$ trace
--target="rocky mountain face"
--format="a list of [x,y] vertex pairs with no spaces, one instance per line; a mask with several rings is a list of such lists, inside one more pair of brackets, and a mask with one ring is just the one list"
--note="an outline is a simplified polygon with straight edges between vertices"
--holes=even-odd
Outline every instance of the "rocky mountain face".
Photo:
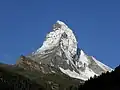
[[[12,69],[15,69],[14,71],[12,70],[13,72],[21,75],[22,73],[22,76],[26,77],[26,78],[31,80],[33,82],[35,81],[37,84],[45,88],[44,90],[76,90],[74,88],[78,89],[78,86],[83,84],[85,82],[82,80],[72,78],[65,74],[60,71],[60,69],[54,67],[49,65],[49,64],[40,63],[39,65],[39,63],[35,61],[30,59],[30,58],[23,56],[21,56],[15,65],[16,66]],[[69,88],[73,87],[75,87],[72,89]],[[18,69],[16,70],[16,68],[20,68]],[[39,89],[34,89],[37,90]]]
[[88,56],[88,55],[84,53],[84,51],[78,48],[77,41],[75,36],[72,30],[64,23],[60,21],[57,21],[53,26],[53,30],[47,34],[45,41],[44,40],[43,45],[30,55],[26,56],[28,58],[38,63],[39,64],[44,64],[44,66],[49,65],[50,67],[54,67],[52,68],[44,67],[41,66],[42,69],[44,73],[47,72],[51,72],[58,73],[53,68],[57,68],[56,69],[61,71],[63,73],[73,78],[76,78],[82,80],[87,80],[95,75],[97,76],[108,71],[112,71],[112,69],[94,58],[93,56]]

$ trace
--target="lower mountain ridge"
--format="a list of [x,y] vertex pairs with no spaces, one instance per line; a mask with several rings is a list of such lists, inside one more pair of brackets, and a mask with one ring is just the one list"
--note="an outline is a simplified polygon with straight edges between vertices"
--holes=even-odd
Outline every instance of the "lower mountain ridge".
[[[81,81],[83,80],[71,78],[65,74],[64,74],[58,70],[58,72],[57,74],[49,72],[50,71],[44,70],[48,73],[43,73],[41,69],[39,68],[40,66],[44,67],[44,63],[43,65],[40,65],[36,62],[25,57],[26,56],[21,56],[19,60],[18,60],[16,65],[11,65],[0,63],[0,90],[119,90],[120,88],[120,66],[116,68],[115,69],[115,70],[111,72],[107,72],[102,74],[99,76],[95,76],[94,78],[90,78],[90,79],[86,81]],[[51,68],[52,67],[48,65],[48,67],[49,67]],[[33,64],[32,66],[29,64]],[[47,67],[46,64],[45,67]]]
[[[48,65],[40,64],[39,64],[36,62],[25,57],[26,56],[21,56],[20,58],[15,65],[0,64],[0,90],[70,90],[69,88],[74,86],[74,89],[71,90],[78,89],[78,86],[83,84],[84,82],[83,80],[75,79],[72,78],[63,73],[55,68]],[[52,69],[58,73],[50,72],[48,71],[51,71],[48,69]]]

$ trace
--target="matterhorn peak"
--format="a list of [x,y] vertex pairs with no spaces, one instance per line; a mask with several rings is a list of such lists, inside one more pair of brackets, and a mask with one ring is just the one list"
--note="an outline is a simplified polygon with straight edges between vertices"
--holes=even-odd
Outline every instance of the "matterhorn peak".
[[47,34],[46,39],[43,43],[42,47],[37,50],[36,53],[37,54],[41,53],[39,52],[44,52],[45,50],[49,50],[54,48],[55,47],[60,46],[61,49],[65,52],[67,52],[72,55],[72,56],[76,54],[77,48],[77,41],[75,36],[71,29],[63,22],[58,20],[53,26],[53,31],[52,31]]

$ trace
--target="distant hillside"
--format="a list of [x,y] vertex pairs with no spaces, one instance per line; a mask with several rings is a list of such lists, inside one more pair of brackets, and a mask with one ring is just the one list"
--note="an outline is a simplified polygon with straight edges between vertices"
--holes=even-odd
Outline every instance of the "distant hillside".
[[93,78],[92,78],[89,80],[85,82],[85,84],[79,87],[79,90],[120,90],[120,66],[116,67],[118,68],[114,68],[116,69],[110,73],[110,72],[105,73],[107,74],[104,73],[100,76],[97,77],[97,76]]

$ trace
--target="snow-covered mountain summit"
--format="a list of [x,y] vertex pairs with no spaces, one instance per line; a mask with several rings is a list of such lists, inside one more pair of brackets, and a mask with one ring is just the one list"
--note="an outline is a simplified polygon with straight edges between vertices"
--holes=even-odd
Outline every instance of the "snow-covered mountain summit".
[[77,50],[77,41],[71,29],[69,29],[67,25],[60,21],[57,21],[56,24],[53,25],[53,31],[50,32],[46,37],[46,39],[43,44],[41,48],[40,48],[34,53],[37,54],[38,54],[43,51],[54,48],[55,47],[60,46],[62,50],[68,54],[69,53],[71,57],[75,55]]
[[77,47],[77,41],[75,36],[72,30],[64,23],[60,21],[57,21],[53,26],[53,30],[47,34],[46,39],[43,43],[43,45],[34,52],[33,52],[31,56],[27,56],[29,57],[33,60],[38,61],[36,62],[41,63],[48,64],[56,68],[58,68],[64,73],[70,76],[71,77],[80,79],[85,80],[89,79],[89,78],[94,76],[95,75],[100,75],[101,73],[105,73],[107,71],[111,71],[112,69],[94,58],[93,56],[89,56],[85,54],[85,52]]

